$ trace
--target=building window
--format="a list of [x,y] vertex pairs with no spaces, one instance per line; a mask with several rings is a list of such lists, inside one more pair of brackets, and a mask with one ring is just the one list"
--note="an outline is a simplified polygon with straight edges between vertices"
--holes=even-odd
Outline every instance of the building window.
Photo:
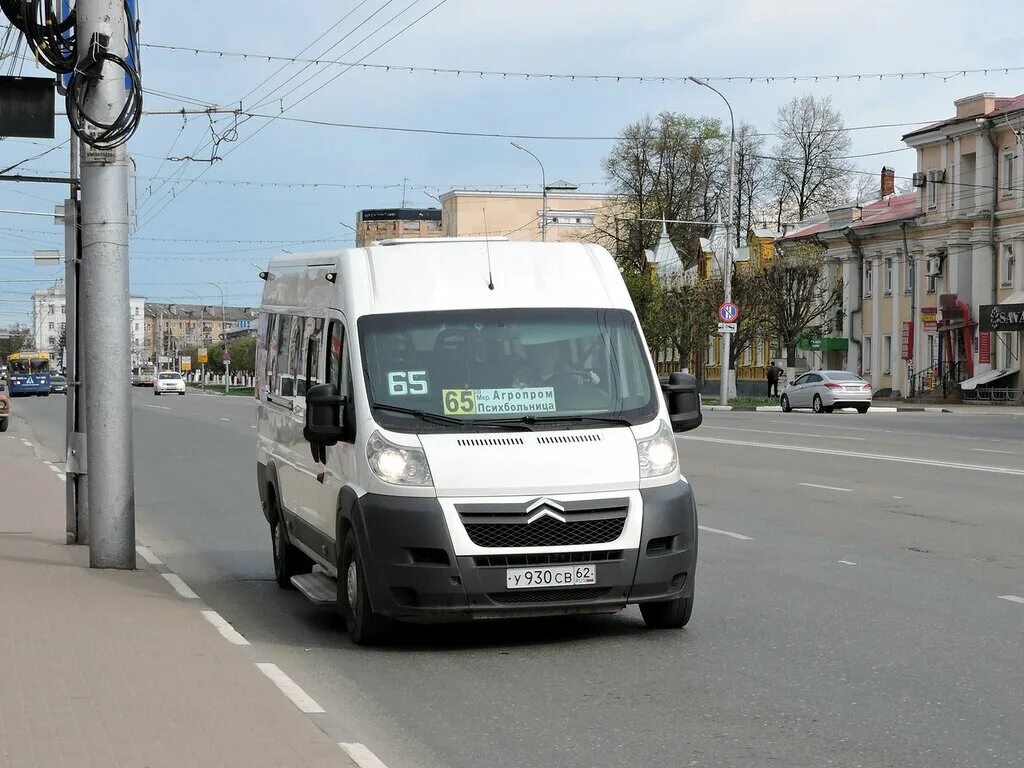
[[1001,264],[1000,271],[1002,287],[1011,287],[1013,284],[1016,258],[1014,252],[1012,243],[1003,245]]
[[863,286],[863,296],[867,298],[871,297],[872,293],[873,271],[873,265],[870,259],[864,261]]
[[871,336],[865,336],[863,342],[863,373],[870,373],[872,364],[872,340]]
[[441,228],[441,222],[436,220],[428,220],[426,223],[428,231],[439,231]]
[[892,335],[885,335],[883,338],[883,373],[887,374],[891,373],[892,363]]
[[929,178],[928,187],[928,204],[930,209],[935,209],[937,206],[937,193],[938,189],[937,182],[931,181],[932,173],[935,169],[931,169],[928,174]]
[[51,304],[52,305],[48,305],[48,314],[52,315],[55,314],[55,306]]
[[915,270],[915,257],[908,254],[906,257],[904,262],[905,276],[904,293],[910,293],[915,288],[914,284]]
[[139,316],[139,308],[136,306],[134,309],[134,316],[137,317]]
[[892,257],[886,257],[884,261],[885,274],[884,275],[884,290],[886,295],[891,295],[893,290],[893,261]]
[[420,225],[419,221],[403,221],[403,230],[408,231],[414,231],[418,232],[420,229]]
[[50,330],[54,330],[55,328],[55,323],[52,321],[51,320],[48,324],[48,329]]
[[1014,192],[1014,156],[1012,151],[1003,155],[1003,180],[1002,189],[1004,197],[1011,197]]
[[53,336],[49,336],[47,346],[51,348],[54,347],[55,343],[55,339]]

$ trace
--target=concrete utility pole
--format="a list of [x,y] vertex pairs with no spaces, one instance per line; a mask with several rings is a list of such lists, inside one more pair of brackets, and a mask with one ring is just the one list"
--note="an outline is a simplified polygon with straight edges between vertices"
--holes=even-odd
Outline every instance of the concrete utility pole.
[[546,174],[543,164],[537,155],[516,142],[510,142],[513,147],[527,153],[535,159],[540,167],[542,176],[542,222],[541,226],[542,236],[542,242],[547,242],[547,236],[548,212],[547,195]]
[[[96,149],[83,142],[81,182],[82,196],[81,248],[82,252],[83,335],[87,340],[85,360],[89,467],[90,563],[93,568],[135,569],[136,560],[130,364],[131,349],[128,254],[129,219],[127,154],[124,145],[111,149]],[[109,35],[109,52],[124,59],[128,56],[126,20],[123,0],[79,0],[76,6],[79,61],[86,59],[93,34]],[[106,61],[85,106],[89,114],[104,123],[114,124],[126,100],[124,71]]]
[[79,234],[80,218],[79,191],[77,187],[79,176],[79,138],[72,133],[70,140],[70,194],[64,205],[65,241],[65,351],[66,357],[65,374],[67,382],[66,401],[66,457],[67,479],[66,486],[67,544],[89,544],[88,481],[86,458],[86,414],[84,381],[84,335],[80,324],[81,308],[79,285],[81,245]]
[[[735,200],[735,127],[733,111],[728,99],[718,90],[705,81],[691,76],[689,80],[714,92],[724,101],[729,111],[730,119],[730,147],[728,195],[725,262],[722,266],[723,275],[724,301],[731,302],[731,281],[734,258],[734,248],[732,231]],[[726,405],[729,399],[731,368],[730,364],[731,352],[731,334],[723,333],[721,337],[722,354],[720,384],[720,404]]]

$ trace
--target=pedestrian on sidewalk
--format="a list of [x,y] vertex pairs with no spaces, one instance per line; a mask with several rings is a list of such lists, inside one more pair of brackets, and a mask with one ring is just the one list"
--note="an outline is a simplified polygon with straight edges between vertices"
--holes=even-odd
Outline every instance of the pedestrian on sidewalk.
[[766,370],[766,376],[769,392],[769,397],[777,397],[779,393],[778,390],[778,384],[782,373],[782,369],[778,367],[773,360],[770,365]]

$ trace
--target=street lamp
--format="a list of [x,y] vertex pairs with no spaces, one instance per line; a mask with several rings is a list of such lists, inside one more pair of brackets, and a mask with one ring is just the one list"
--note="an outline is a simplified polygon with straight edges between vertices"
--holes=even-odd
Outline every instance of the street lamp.
[[536,154],[514,141],[510,143],[514,148],[518,149],[532,156],[537,162],[541,169],[542,179],[542,241],[546,242],[547,223],[548,219],[547,196],[546,174],[543,164]]
[[[731,302],[731,276],[734,259],[732,226],[733,226],[735,170],[735,127],[733,111],[728,99],[718,90],[705,81],[689,75],[688,80],[714,92],[724,101],[729,111],[730,119],[730,149],[727,218],[726,231],[727,238],[725,260],[723,272],[724,302]],[[728,404],[731,345],[731,335],[725,332],[721,337],[722,351],[722,372],[720,378],[720,404],[724,405]]]
[[223,359],[225,370],[225,379],[224,381],[225,395],[229,394],[229,374],[230,362],[227,358],[226,320],[225,305],[225,295],[222,288],[219,284],[209,282],[208,284],[218,289],[221,295],[222,322],[221,331],[223,346]]

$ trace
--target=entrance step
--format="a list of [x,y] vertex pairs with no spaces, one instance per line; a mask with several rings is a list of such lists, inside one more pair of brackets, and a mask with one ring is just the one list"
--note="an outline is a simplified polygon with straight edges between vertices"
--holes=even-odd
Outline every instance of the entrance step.
[[322,572],[316,571],[311,573],[292,576],[290,581],[304,596],[316,605],[334,605],[336,601],[337,589],[336,581]]

